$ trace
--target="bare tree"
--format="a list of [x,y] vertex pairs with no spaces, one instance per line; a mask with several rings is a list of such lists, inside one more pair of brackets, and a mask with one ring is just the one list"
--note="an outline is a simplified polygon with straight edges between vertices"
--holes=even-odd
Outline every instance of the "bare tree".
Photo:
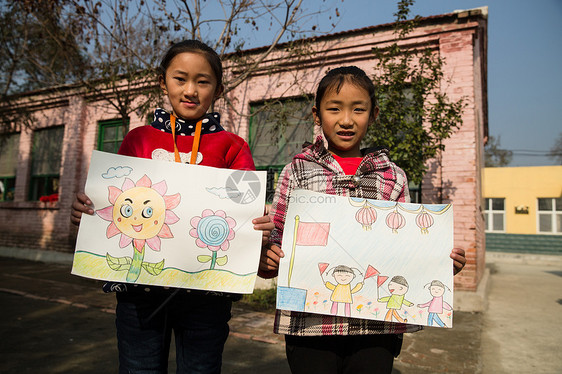
[[[305,37],[330,32],[336,24],[329,30],[319,30],[318,25],[313,22],[315,17],[332,11],[334,15],[327,15],[330,19],[339,17],[338,10],[319,3],[311,10],[303,7],[303,0],[216,0],[211,7],[208,1],[194,0],[176,0],[169,2],[160,1],[150,4],[146,3],[147,14],[159,29],[173,30],[174,35],[198,39],[207,43],[218,53],[228,68],[228,73],[225,77],[223,98],[228,99],[228,94],[258,70],[264,68],[264,62],[284,43],[283,51],[289,53],[288,57],[310,56]],[[241,53],[246,46],[245,37],[254,33],[264,33],[270,36],[271,40],[267,47],[261,48],[254,53]],[[156,18],[155,14],[163,15]]]
[[158,28],[146,18],[142,12],[142,3],[119,0],[82,0],[71,2],[75,12],[82,22],[84,28],[76,36],[82,48],[82,53],[88,63],[80,83],[85,89],[90,100],[108,104],[116,110],[125,125],[130,114],[134,112],[142,116],[157,102],[161,99],[156,77],[157,73],[155,67],[162,51],[161,45],[162,39],[167,40],[166,32]]
[[513,155],[512,151],[501,148],[501,138],[499,135],[496,139],[494,136],[489,136],[488,140],[485,146],[485,167],[503,167],[508,166],[512,159]]
[[1,9],[0,18],[1,31],[0,36],[0,65],[2,73],[0,79],[2,96],[25,91],[72,82],[81,74],[81,68],[84,62],[80,54],[74,37],[76,32],[81,29],[75,19],[66,11],[68,3],[66,0],[40,0],[36,1],[20,1],[4,4]]
[[562,165],[562,133],[560,133],[555,143],[550,149],[548,153],[549,157],[555,160],[555,162],[561,165]]
[[74,37],[76,31],[80,29],[75,19],[66,12],[68,0],[38,0],[30,1],[2,2],[0,9],[0,98],[0,133],[8,133],[32,123],[32,112],[20,93],[51,86],[58,86],[75,81],[81,74],[84,64]]
[[[304,0],[220,0],[212,2],[197,0],[157,0],[132,2],[125,0],[39,0],[21,2],[18,27],[4,26],[13,11],[7,6],[3,14],[2,40],[4,48],[0,65],[2,69],[1,88],[5,98],[11,94],[36,88],[57,86],[73,83],[83,90],[87,100],[111,106],[125,124],[130,114],[134,112],[143,117],[153,106],[161,104],[162,98],[157,82],[157,67],[159,59],[172,42],[188,38],[196,38],[209,44],[219,53],[227,67],[223,97],[229,105],[227,94],[259,69],[263,69],[269,56],[284,42],[284,51],[304,59],[308,52],[301,39],[321,33],[313,21],[315,16],[332,10],[323,2],[315,5],[317,10],[309,11],[302,6]],[[247,37],[253,33],[270,33],[272,39],[270,44],[254,53],[241,53]],[[23,52],[31,50],[45,53],[26,53],[26,66],[34,66],[34,71],[22,69]],[[48,43],[48,48],[34,48],[33,43]],[[37,27],[30,28],[28,20],[31,15]],[[21,82],[37,82],[36,86],[25,85]],[[67,72],[63,67],[71,67]],[[15,107],[11,104],[2,107]]]

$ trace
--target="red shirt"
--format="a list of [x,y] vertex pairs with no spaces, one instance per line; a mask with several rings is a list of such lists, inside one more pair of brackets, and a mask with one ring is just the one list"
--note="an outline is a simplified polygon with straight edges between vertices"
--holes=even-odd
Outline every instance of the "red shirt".
[[[240,137],[227,131],[221,131],[214,133],[201,135],[197,164],[207,166],[222,168],[248,170],[255,170],[250,150],[246,142]],[[172,135],[149,126],[141,126],[130,131],[126,136],[119,150],[119,154],[151,159],[168,159],[172,162],[174,152]],[[176,140],[179,152],[185,162],[189,163],[189,159],[186,155],[191,152],[194,136],[177,136]]]
[[334,154],[332,154],[332,155],[342,168],[345,174],[348,175],[355,175],[360,164],[363,159],[363,157],[341,157]]

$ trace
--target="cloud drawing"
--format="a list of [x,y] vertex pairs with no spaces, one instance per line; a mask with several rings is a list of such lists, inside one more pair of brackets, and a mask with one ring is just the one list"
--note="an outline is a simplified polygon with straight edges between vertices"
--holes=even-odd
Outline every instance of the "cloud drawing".
[[241,194],[241,192],[235,189],[224,187],[218,188],[220,187],[210,187],[212,188],[207,187],[206,190],[222,199],[229,199],[239,197]]
[[127,166],[120,166],[116,167],[110,167],[106,173],[102,174],[103,179],[120,178],[126,176],[127,176],[132,172],[132,168]]

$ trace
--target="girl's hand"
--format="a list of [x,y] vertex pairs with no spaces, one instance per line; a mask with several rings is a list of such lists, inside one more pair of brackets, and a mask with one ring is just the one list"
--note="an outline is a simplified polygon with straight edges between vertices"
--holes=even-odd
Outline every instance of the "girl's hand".
[[92,204],[91,200],[83,193],[76,193],[76,199],[73,203],[71,207],[71,217],[70,219],[73,224],[77,226],[80,224],[82,214],[85,213],[90,215],[94,215],[94,210],[90,207]]
[[267,279],[277,276],[278,272],[279,265],[280,259],[284,257],[284,254],[280,247],[276,245],[272,245],[268,247],[262,247],[262,253],[260,258],[260,262],[258,271],[258,275],[262,278]]
[[466,263],[465,251],[463,249],[459,248],[453,248],[452,252],[451,250],[450,258],[453,259],[454,269],[454,275],[458,274],[464,267]]
[[271,232],[275,227],[269,216],[266,214],[263,216],[252,220],[255,230],[262,230],[262,248],[269,243],[269,239]]

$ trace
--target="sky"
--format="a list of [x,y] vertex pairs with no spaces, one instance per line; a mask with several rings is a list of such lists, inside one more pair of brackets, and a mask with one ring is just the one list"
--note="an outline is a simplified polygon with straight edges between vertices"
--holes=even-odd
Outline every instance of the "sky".
[[[449,13],[455,10],[488,6],[488,113],[489,134],[500,139],[501,148],[513,151],[513,159],[509,166],[530,166],[555,165],[554,160],[545,156],[562,132],[562,0],[417,0],[412,9],[412,15],[428,16]],[[324,14],[316,20],[325,31],[333,21],[338,21],[333,32],[338,32],[393,22],[396,9],[396,0],[324,0],[326,8],[337,8],[341,16],[329,18],[330,13]],[[269,44],[271,41],[250,38],[246,47],[256,47]],[[262,33],[255,33],[254,38],[259,38]]]

